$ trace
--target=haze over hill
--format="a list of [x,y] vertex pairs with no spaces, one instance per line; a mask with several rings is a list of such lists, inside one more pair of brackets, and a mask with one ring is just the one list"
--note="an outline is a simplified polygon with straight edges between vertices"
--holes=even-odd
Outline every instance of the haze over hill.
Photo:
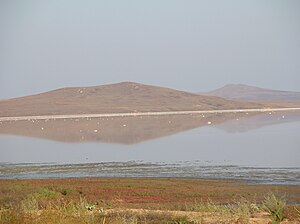
[[246,102],[239,102],[227,100],[219,97],[211,96],[205,96],[176,90],[167,88],[153,86],[130,82],[124,82],[120,83],[90,87],[69,87],[29,96],[0,101],[0,116],[14,116],[37,115],[85,114],[134,112],[167,111],[198,110],[229,109],[252,108],[259,108],[263,105]]
[[254,101],[266,101],[289,100],[300,100],[300,92],[286,91],[274,90],[261,88],[242,84],[228,84],[220,88],[209,92],[204,93],[200,93],[198,94],[205,95],[216,96],[221,97],[227,99],[233,100]]

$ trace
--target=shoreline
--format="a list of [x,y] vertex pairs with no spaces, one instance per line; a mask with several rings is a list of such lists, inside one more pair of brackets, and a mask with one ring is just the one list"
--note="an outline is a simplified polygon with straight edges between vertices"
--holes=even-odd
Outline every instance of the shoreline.
[[243,181],[253,185],[281,185],[300,186],[300,182],[297,179],[300,167],[254,167],[223,164],[223,165],[218,164],[214,165],[196,161],[188,163],[184,162],[162,163],[136,162],[129,161],[127,162],[113,162],[91,163],[67,164],[0,164],[0,180],[9,180],[18,179],[22,180],[39,179],[55,179],[78,178],[130,178],[139,179],[147,178],[162,179],[166,178],[173,179],[210,179],[239,181]]
[[60,115],[48,115],[24,116],[4,117],[0,117],[0,121],[12,121],[35,120],[39,120],[58,119],[62,119],[85,118],[97,118],[120,117],[124,117],[147,116],[152,116],[175,115],[201,114],[228,113],[238,113],[267,112],[290,111],[295,111],[300,110],[300,107],[294,107],[290,108],[264,108],[242,109],[237,109],[215,110],[206,110],[184,111],[164,111],[144,112],[140,112],[118,113],[111,113],[89,114],[82,114]]

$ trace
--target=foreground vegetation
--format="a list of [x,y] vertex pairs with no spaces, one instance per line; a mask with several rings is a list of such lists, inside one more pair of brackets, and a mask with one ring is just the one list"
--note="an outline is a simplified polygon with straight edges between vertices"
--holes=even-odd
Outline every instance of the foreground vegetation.
[[262,204],[255,204],[244,201],[229,205],[218,205],[210,202],[204,203],[197,203],[187,206],[185,211],[156,210],[134,209],[115,209],[111,208],[107,209],[102,207],[98,204],[89,202],[82,198],[77,202],[71,201],[67,201],[61,198],[48,203],[42,203],[45,195],[31,195],[27,198],[21,201],[18,206],[10,207],[0,207],[1,224],[9,223],[13,224],[24,223],[28,224],[41,223],[59,223],[66,224],[70,223],[113,224],[135,224],[139,223],[148,224],[157,223],[166,224],[219,223],[252,223],[251,221],[258,223],[267,223],[278,224],[285,220],[288,223],[297,223],[300,221],[299,210],[295,205],[294,209],[299,215],[294,217],[287,217],[287,209],[291,209],[285,206],[285,198],[269,194],[265,199]]
[[300,207],[295,206],[299,201],[299,186],[258,186],[235,183],[231,181],[213,180],[162,179],[58,179],[56,180],[18,180],[14,181],[4,180],[0,181],[0,223],[59,223],[63,224],[74,223],[126,224],[137,223],[146,224],[159,223],[163,224],[222,223],[300,223]]

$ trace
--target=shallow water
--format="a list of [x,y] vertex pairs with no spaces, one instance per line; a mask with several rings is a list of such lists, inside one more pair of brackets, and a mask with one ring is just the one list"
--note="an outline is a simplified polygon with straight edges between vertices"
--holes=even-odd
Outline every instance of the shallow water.
[[250,183],[261,184],[279,184],[300,185],[300,168],[273,168],[265,167],[261,168],[257,167],[248,167],[228,165],[211,165],[207,162],[193,161],[195,162],[178,162],[168,163],[158,162],[154,163],[146,162],[131,161],[127,162],[108,162],[98,163],[76,164],[0,164],[0,170],[1,172],[0,179],[12,179],[19,178],[23,179],[32,178],[59,178],[68,177],[72,178],[77,177],[150,177],[185,178],[208,178],[235,179],[246,180]]
[[300,141],[299,137],[300,129],[300,113],[262,113],[258,114],[238,114],[222,116],[217,115],[204,117],[198,116],[171,116],[151,118],[143,117],[109,120],[94,119],[47,121],[0,123],[0,178],[4,179],[19,178],[88,177],[179,177],[202,178],[231,178],[244,179],[261,183],[283,183],[300,185]]

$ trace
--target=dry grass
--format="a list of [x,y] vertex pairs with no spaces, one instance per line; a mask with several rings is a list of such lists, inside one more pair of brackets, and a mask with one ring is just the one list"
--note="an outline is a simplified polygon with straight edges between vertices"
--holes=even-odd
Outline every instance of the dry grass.
[[269,213],[272,221],[272,224],[278,224],[283,221],[285,217],[284,212],[284,211],[286,207],[286,200],[285,196],[276,196],[275,194],[269,193],[266,197],[263,203],[263,209]]
[[[262,212],[261,208],[257,205],[246,203],[233,206],[226,206],[216,205],[208,203],[194,205],[199,209],[197,212],[181,211],[167,211],[128,209],[117,209],[103,210],[96,206],[92,209],[90,209],[91,205],[87,201],[82,199],[79,203],[59,201],[50,204],[44,208],[40,208],[37,199],[33,197],[23,200],[17,208],[1,208],[0,213],[1,216],[0,223],[6,224],[39,223],[59,223],[64,224],[75,223],[88,223],[92,224],[96,223],[105,224],[154,224],[158,223],[165,224],[188,224],[205,223],[209,224],[216,223],[241,223],[245,224],[255,223],[253,220],[259,220],[261,221],[256,223],[267,223],[273,219],[266,216],[259,219],[255,217]],[[285,223],[297,223],[297,220],[290,220]]]
[[163,223],[179,223],[186,224],[195,222],[190,221],[185,217],[171,215],[163,212],[159,214],[155,213],[147,212],[137,214],[126,210],[121,210],[106,212],[95,204],[91,203],[86,200],[81,198],[78,202],[71,201],[67,202],[63,200],[58,200],[55,202],[48,203],[47,206],[41,207],[39,197],[31,196],[19,202],[21,203],[15,207],[7,208],[0,208],[0,223],[6,224],[15,224],[56,223],[66,224],[73,223],[88,223],[92,224],[96,223],[107,224],[121,224],[142,223],[146,224]]
[[[164,179],[96,178],[91,179],[58,179],[36,180],[0,180],[0,195],[1,223],[60,223],[64,224],[73,223],[86,223],[115,224],[130,223],[149,224],[160,223],[164,224],[211,223],[267,223],[272,220],[272,216],[264,211],[263,201],[266,205],[266,191],[276,192],[279,196],[286,194],[286,199],[297,204],[299,200],[299,186],[258,186],[248,185],[227,180],[171,179]],[[299,212],[300,208],[296,206],[284,206],[284,216],[288,217],[281,223],[296,223],[300,221]]]
[[[67,224],[71,223],[110,224],[153,224],[157,223],[166,224],[172,224],[221,223],[244,223],[242,224],[252,223],[253,218],[258,214],[262,213],[267,205],[269,209],[273,204],[277,205],[278,199],[275,195],[267,195],[265,205],[254,204],[242,199],[234,204],[226,205],[222,205],[211,202],[195,202],[193,206],[186,207],[186,211],[155,210],[135,209],[104,209],[96,202],[90,202],[81,197],[76,202],[72,200],[69,201],[58,197],[52,191],[42,190],[40,193],[30,194],[18,204],[11,206],[5,206],[1,205],[0,210],[0,224],[15,224],[56,223]],[[261,221],[271,220],[274,223],[280,223],[284,219],[276,220],[279,222],[274,222],[274,217],[271,212],[270,219],[266,215]],[[282,205],[281,209],[285,209],[284,203]],[[45,203],[45,199],[49,199],[49,202]],[[272,199],[276,198],[276,202]]]

